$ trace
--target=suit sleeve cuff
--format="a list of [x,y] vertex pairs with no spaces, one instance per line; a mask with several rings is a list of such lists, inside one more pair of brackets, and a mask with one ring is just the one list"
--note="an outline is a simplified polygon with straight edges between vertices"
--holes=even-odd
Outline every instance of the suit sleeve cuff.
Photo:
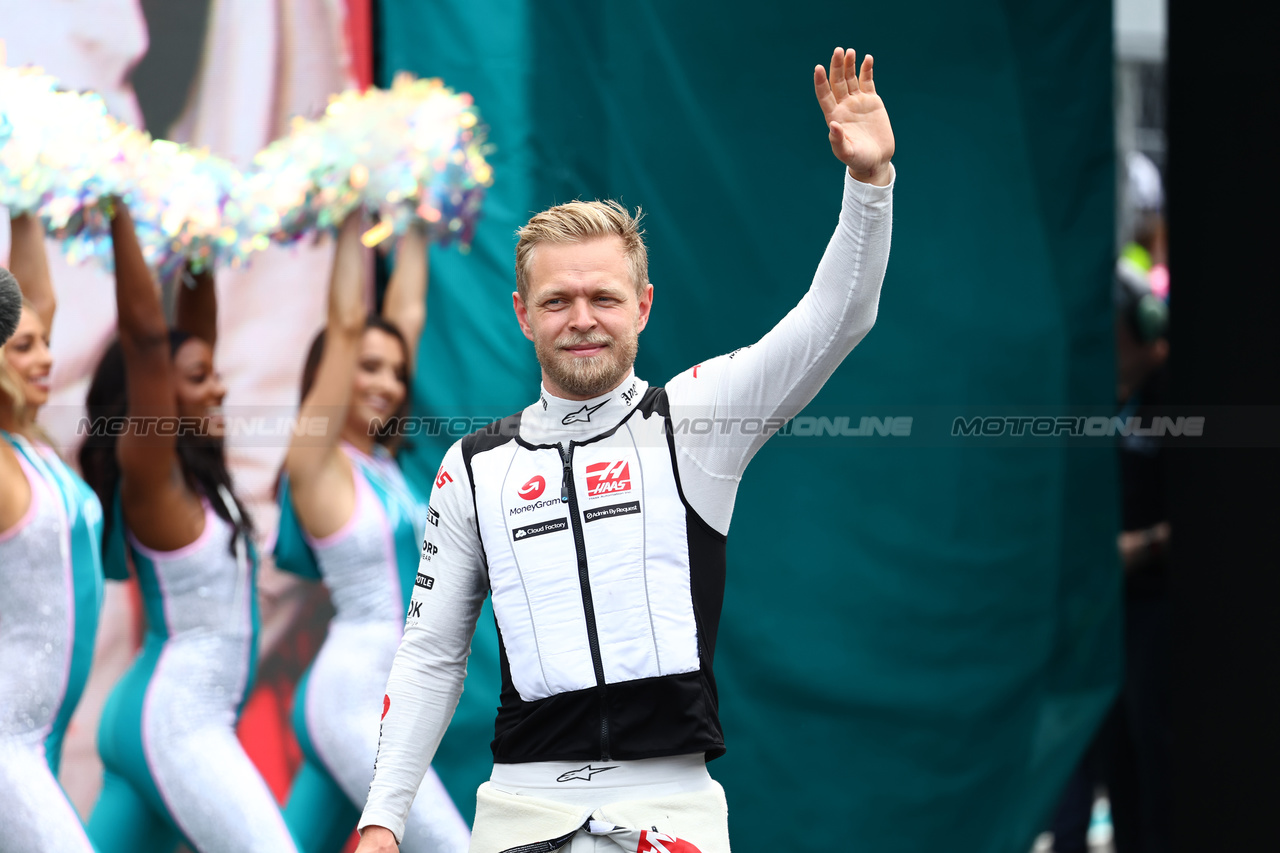
[[379,826],[390,830],[395,837],[397,845],[402,842],[404,829],[404,821],[391,813],[378,809],[367,809],[362,815],[356,829],[362,833],[368,826]]
[[845,178],[845,201],[858,201],[864,205],[873,205],[891,198],[893,189],[896,182],[896,169],[890,162],[890,183],[883,187],[870,184],[859,181],[850,175],[847,166],[842,170]]

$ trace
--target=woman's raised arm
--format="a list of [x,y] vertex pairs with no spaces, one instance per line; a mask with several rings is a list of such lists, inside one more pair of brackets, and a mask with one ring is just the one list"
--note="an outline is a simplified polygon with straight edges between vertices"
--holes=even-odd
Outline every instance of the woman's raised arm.
[[185,484],[177,454],[177,430],[166,428],[178,415],[170,337],[158,287],[144,259],[128,209],[117,200],[111,226],[115,269],[118,328],[127,381],[127,401],[130,423],[118,440],[117,455],[122,471],[121,495],[129,526],[146,546],[171,551],[195,540],[203,528],[203,511],[198,498]]
[[428,239],[418,226],[412,226],[399,241],[396,252],[395,266],[384,297],[382,314],[385,319],[397,327],[405,339],[407,351],[408,370],[412,373],[421,336],[426,321],[429,278]]
[[305,430],[292,439],[285,461],[285,470],[290,479],[294,505],[303,526],[312,536],[324,536],[339,528],[354,510],[354,480],[338,446],[351,401],[352,389],[368,312],[364,291],[365,257],[360,238],[363,225],[361,212],[348,217],[339,231],[329,291],[328,314],[323,352],[311,387],[302,403],[299,415],[301,423],[324,423],[324,431]]
[[[175,327],[206,342],[212,350],[216,350],[218,306],[214,274],[212,268],[196,274],[185,268],[178,275],[180,279],[176,282],[175,313]],[[188,286],[186,281],[190,275],[194,286]]]
[[56,309],[56,299],[47,261],[43,227],[37,218],[29,214],[21,214],[10,219],[11,235],[10,270],[18,281],[24,298],[30,303],[47,329],[51,329]]

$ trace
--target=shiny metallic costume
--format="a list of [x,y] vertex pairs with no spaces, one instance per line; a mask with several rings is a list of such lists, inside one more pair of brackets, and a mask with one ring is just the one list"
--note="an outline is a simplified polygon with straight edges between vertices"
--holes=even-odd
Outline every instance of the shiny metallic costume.
[[[148,620],[148,631],[141,654],[112,693],[104,713],[98,741],[106,770],[103,793],[89,823],[90,835],[102,853],[171,847],[175,828],[198,853],[287,853],[297,850],[269,789],[237,741],[234,726],[252,680],[256,659],[256,613],[255,566],[242,547],[232,550],[233,529],[206,502],[205,529],[197,541],[175,552],[154,552],[129,537]],[[123,526],[117,502],[115,532]]]
[[50,446],[10,437],[38,474],[58,492],[69,530],[70,574],[70,621],[72,637],[65,688],[60,709],[45,743],[48,762],[55,775],[59,773],[64,739],[73,714],[86,686],[92,663],[99,619],[104,593],[102,555],[103,518],[100,501],[90,486],[73,471]]
[[[413,498],[397,466],[388,458],[370,457],[347,445],[344,449],[352,462],[356,493],[354,512],[344,528],[321,540],[306,537],[336,611],[324,643],[299,693],[301,715],[295,709],[295,725],[308,760],[319,764],[356,809],[363,805],[372,778],[386,680],[402,635],[405,603],[416,569],[422,523],[427,510]],[[433,769],[428,771],[418,791],[400,849],[405,853],[461,853],[469,847],[469,829]],[[291,826],[307,820],[324,807],[297,786],[285,812]],[[397,556],[396,545],[412,542],[412,554]],[[346,832],[353,828],[357,812],[353,812]],[[296,831],[304,846],[303,829]]]
[[46,758],[45,742],[63,705],[74,646],[74,617],[71,560],[67,520],[56,491],[19,452],[17,456],[31,487],[31,506],[18,524],[0,534],[0,574],[5,584],[0,600],[0,850],[4,853],[89,853],[93,851],[80,820],[53,775]]

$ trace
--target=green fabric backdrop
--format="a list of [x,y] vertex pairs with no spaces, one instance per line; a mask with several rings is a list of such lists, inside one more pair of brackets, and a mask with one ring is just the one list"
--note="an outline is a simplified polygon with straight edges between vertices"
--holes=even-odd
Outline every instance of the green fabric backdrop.
[[[802,296],[836,220],[842,184],[812,92],[811,71],[838,44],[871,51],[897,138],[894,244],[876,326],[806,411],[811,414],[926,417],[961,407],[1088,407],[1106,414],[1113,392],[1109,291],[1114,187],[1110,4],[982,2],[859,6],[828,0],[805,3],[382,0],[380,12],[381,79],[403,68],[473,93],[491,128],[495,182],[472,253],[434,250],[428,324],[414,391],[419,414],[507,415],[535,398],[539,372],[510,312],[514,231],[534,211],[572,198],[611,197],[645,207],[656,305],[637,360],[639,375],[660,384],[690,364],[755,341]],[[710,767],[728,791],[734,850],[1027,851],[1119,678],[1115,463],[1107,448],[1012,447],[915,435],[906,441],[777,437],[760,452],[743,481],[729,542],[729,579],[716,663],[729,754]],[[462,704],[436,766],[467,814],[487,773],[498,678],[492,617],[486,612],[478,632]],[[420,440],[406,462],[410,475],[427,484],[449,440]]]

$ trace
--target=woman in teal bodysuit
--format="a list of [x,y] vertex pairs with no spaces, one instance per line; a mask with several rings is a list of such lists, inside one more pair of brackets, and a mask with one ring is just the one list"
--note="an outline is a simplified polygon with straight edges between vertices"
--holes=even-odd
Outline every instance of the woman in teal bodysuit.
[[[340,232],[330,288],[327,327],[311,347],[303,374],[301,419],[326,418],[332,429],[322,438],[308,436],[294,441],[286,456],[276,560],[282,569],[325,582],[336,611],[315,662],[298,686],[293,721],[305,759],[292,787],[284,815],[306,853],[336,853],[354,829],[372,777],[385,684],[400,638],[417,568],[428,508],[413,492],[388,451],[392,432],[377,427],[405,414],[413,350],[425,322],[426,242],[414,231],[401,240],[382,315],[369,315],[365,304],[359,215],[349,218]],[[405,853],[464,853],[469,843],[469,829],[434,771],[429,769],[415,800],[401,849]]]
[[99,365],[88,394],[89,420],[126,426],[88,440],[81,452],[81,468],[107,508],[105,563],[108,576],[120,577],[128,550],[137,573],[148,623],[142,651],[111,694],[102,716],[98,742],[105,769],[103,791],[89,822],[89,835],[101,853],[166,853],[182,840],[199,853],[294,853],[297,849],[268,788],[236,739],[235,725],[257,662],[256,559],[251,547],[251,525],[232,489],[220,437],[220,408],[225,390],[212,364],[216,337],[216,300],[211,276],[199,276],[195,288],[179,288],[176,330],[167,328],[157,288],[145,263],[127,210],[120,204],[112,220],[119,336]]
[[81,822],[56,781],[63,736],[84,687],[91,661],[102,593],[101,507],[92,490],[63,463],[34,421],[47,396],[52,362],[47,339],[56,305],[44,257],[43,228],[29,216],[16,216],[11,223],[11,264],[18,273],[24,299],[18,330],[0,350],[0,573],[7,591],[0,599],[0,803],[0,851],[91,851]]

